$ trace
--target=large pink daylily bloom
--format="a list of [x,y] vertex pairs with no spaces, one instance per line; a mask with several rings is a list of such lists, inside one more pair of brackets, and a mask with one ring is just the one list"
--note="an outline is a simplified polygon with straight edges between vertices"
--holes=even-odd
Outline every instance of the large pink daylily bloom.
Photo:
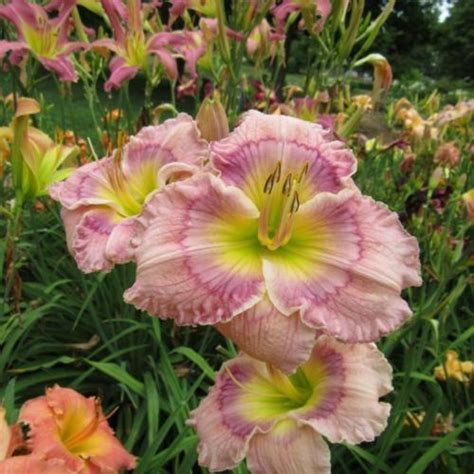
[[132,79],[141,70],[147,70],[150,55],[155,55],[158,59],[168,77],[172,80],[176,79],[178,75],[176,61],[163,38],[168,33],[158,33],[146,36],[144,29],[144,11],[140,0],[127,0],[127,7],[119,0],[102,0],[102,5],[112,25],[114,39],[100,39],[94,42],[92,46],[109,48],[115,54],[110,63],[111,75],[104,85],[106,91],[119,88],[123,82]]
[[87,398],[72,389],[56,386],[47,390],[45,395],[27,401],[20,410],[19,421],[29,427],[28,442],[32,455],[47,461],[62,461],[66,469],[62,472],[79,472],[83,474],[94,474],[102,472],[118,473],[122,469],[133,469],[135,465],[135,458],[127,452],[115,436],[103,413],[98,399],[93,397]]
[[208,395],[192,413],[188,423],[195,428],[200,439],[198,447],[199,463],[213,472],[233,468],[246,458],[249,469],[254,474],[280,473],[290,474],[313,473],[323,474],[330,472],[330,452],[322,436],[333,443],[346,442],[352,444],[371,441],[385,429],[391,406],[378,400],[392,390],[391,379],[392,373],[390,365],[374,344],[343,344],[328,336],[322,336],[316,341],[310,357],[293,375],[287,376],[276,368],[243,354],[225,363]]
[[[137,270],[136,282],[125,294],[125,300],[155,316],[174,319],[179,324],[218,324],[225,334],[237,341],[241,349],[253,356],[287,369],[295,367],[307,357],[310,338],[319,330],[349,342],[371,342],[400,326],[412,314],[407,304],[400,296],[401,289],[420,284],[418,246],[416,240],[403,229],[396,214],[370,198],[362,196],[350,179],[356,167],[354,156],[341,142],[335,141],[318,125],[285,116],[267,115],[252,111],[227,138],[211,144],[211,162],[219,176],[204,174],[171,186],[149,201],[144,212],[149,222],[136,252]],[[289,339],[286,345],[272,343],[273,331]],[[281,357],[284,347],[288,348],[288,357]]]
[[200,170],[200,166],[208,155],[208,145],[200,136],[197,126],[190,116],[180,113],[177,118],[168,120],[158,126],[151,126],[143,129],[121,150],[116,151],[112,156],[90,163],[78,169],[66,180],[50,187],[50,195],[62,204],[62,215],[65,227],[68,247],[79,267],[83,272],[106,271],[111,270],[115,263],[123,263],[131,260],[133,250],[129,243],[134,231],[135,217],[140,215],[143,205],[152,194],[165,186],[167,182],[184,178]]
[[78,77],[70,57],[71,53],[88,45],[82,42],[69,42],[67,33],[69,16],[75,5],[75,0],[64,0],[60,13],[56,18],[50,19],[45,9],[39,5],[22,0],[12,0],[9,4],[0,6],[0,17],[12,22],[16,26],[18,38],[15,42],[0,40],[0,59],[9,51],[19,53],[30,51],[41,63],[47,69],[57,74],[60,80],[67,81],[76,81]]

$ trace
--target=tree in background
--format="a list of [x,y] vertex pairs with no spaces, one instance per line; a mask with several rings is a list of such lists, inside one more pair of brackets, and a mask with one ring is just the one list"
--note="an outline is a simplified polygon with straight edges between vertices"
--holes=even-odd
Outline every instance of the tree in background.
[[[385,55],[391,63],[395,77],[399,78],[416,75],[420,72],[431,76],[436,75],[437,55],[439,31],[440,0],[398,0],[395,5],[394,10],[385,24],[381,33],[377,39],[376,46],[378,51]],[[366,0],[366,9],[372,13],[372,17],[377,16],[385,4],[387,0]],[[467,0],[467,3],[472,2],[472,0]]]
[[442,25],[438,43],[440,50],[440,68],[439,75],[460,78],[465,78],[474,79],[474,4],[474,0],[454,0],[450,15]]

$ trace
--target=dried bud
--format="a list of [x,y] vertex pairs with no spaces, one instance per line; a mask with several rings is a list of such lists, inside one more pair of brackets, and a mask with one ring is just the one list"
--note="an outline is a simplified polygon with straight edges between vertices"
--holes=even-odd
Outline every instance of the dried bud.
[[201,105],[196,118],[197,125],[204,139],[210,142],[219,140],[226,137],[229,133],[229,126],[227,117],[224,109],[218,98],[213,99],[205,98]]
[[460,156],[460,152],[455,143],[456,142],[449,142],[441,145],[437,150],[434,157],[434,162],[442,165],[451,168],[455,167],[459,162]]

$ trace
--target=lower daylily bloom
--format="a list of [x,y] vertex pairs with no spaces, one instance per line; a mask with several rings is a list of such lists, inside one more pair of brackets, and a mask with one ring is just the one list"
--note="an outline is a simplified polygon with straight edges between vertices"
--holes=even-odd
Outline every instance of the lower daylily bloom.
[[28,426],[28,441],[33,455],[47,461],[57,460],[64,463],[65,468],[75,473],[92,474],[103,472],[117,473],[122,469],[133,469],[135,465],[135,458],[129,454],[115,437],[103,413],[98,400],[93,397],[87,398],[72,389],[56,386],[46,390],[46,395],[29,400],[22,406],[18,420]]
[[255,474],[281,473],[290,474],[316,473],[321,474],[330,472],[330,452],[322,436],[334,443],[346,442],[353,444],[372,440],[385,429],[391,406],[378,400],[391,391],[391,368],[384,357],[373,344],[343,344],[327,336],[321,336],[316,342],[310,358],[293,375],[287,376],[274,367],[251,358],[243,354],[225,363],[208,395],[192,413],[188,423],[195,428],[200,439],[198,448],[200,464],[214,472],[233,468],[246,458],[250,471]]
[[[320,126],[286,116],[265,115],[252,110],[228,137],[211,144],[211,161],[219,177],[207,173],[170,186],[149,201],[144,212],[148,223],[135,254],[137,265],[137,281],[125,294],[125,300],[155,316],[174,319],[180,325],[226,323],[225,334],[238,333],[240,349],[267,362],[281,361],[280,346],[264,328],[278,327],[278,333],[288,338],[289,357],[284,368],[295,367],[308,357],[308,332],[319,330],[349,342],[370,342],[400,326],[412,314],[407,304],[400,296],[401,289],[420,284],[418,248],[417,241],[403,229],[396,214],[391,212],[383,205],[361,195],[350,178],[355,169],[355,158],[342,142],[331,140]],[[256,345],[250,330],[261,341],[268,340]],[[243,317],[253,321],[242,322]]]
[[83,272],[108,271],[117,263],[124,263],[131,259],[130,237],[133,233],[134,218],[140,214],[144,203],[154,192],[163,187],[170,181],[181,179],[199,171],[199,167],[207,157],[207,143],[202,139],[194,121],[187,114],[179,114],[177,118],[168,120],[159,126],[151,126],[143,129],[121,150],[116,151],[114,155],[85,165],[76,170],[67,180],[50,188],[50,195],[62,205],[62,215],[65,227],[68,247],[79,267]]
[[12,22],[16,26],[18,37],[16,42],[0,40],[0,59],[9,51],[15,52],[30,51],[41,63],[47,69],[57,74],[60,80],[67,81],[76,81],[78,77],[73,65],[69,57],[71,53],[79,49],[87,47],[87,43],[79,42],[69,42],[67,37],[68,19],[71,12],[75,5],[75,0],[67,0],[63,2],[59,15],[53,19],[49,18],[45,9],[36,3],[29,3],[25,0],[11,0],[10,4],[0,6],[0,17]]

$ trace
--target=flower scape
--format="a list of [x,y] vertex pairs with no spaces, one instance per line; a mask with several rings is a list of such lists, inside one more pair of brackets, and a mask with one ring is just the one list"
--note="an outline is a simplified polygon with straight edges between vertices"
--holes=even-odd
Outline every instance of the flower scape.
[[[1,96],[0,160],[5,238],[1,243],[3,293],[0,318],[0,474],[83,474],[227,472],[261,474],[326,474],[332,472],[461,472],[466,462],[457,458],[472,451],[467,433],[472,426],[472,407],[465,406],[472,388],[473,362],[463,348],[473,329],[452,312],[468,313],[465,294],[472,280],[468,230],[472,220],[472,99],[442,106],[436,90],[424,99],[388,101],[395,79],[388,59],[370,49],[396,2],[385,1],[377,17],[365,16],[364,1],[191,1],[83,0],[45,3],[11,0],[0,6],[5,35],[0,38],[0,65],[11,78],[12,90]],[[289,57],[286,41],[295,34],[318,46],[314,64],[297,84],[279,82]],[[88,112],[85,135],[69,124],[68,103],[82,86],[80,97]],[[365,67],[372,74],[367,93],[353,92],[349,71]],[[58,105],[41,91],[48,77],[57,88]],[[49,114],[59,106],[62,112],[51,127]],[[137,89],[143,105],[135,104]]]

